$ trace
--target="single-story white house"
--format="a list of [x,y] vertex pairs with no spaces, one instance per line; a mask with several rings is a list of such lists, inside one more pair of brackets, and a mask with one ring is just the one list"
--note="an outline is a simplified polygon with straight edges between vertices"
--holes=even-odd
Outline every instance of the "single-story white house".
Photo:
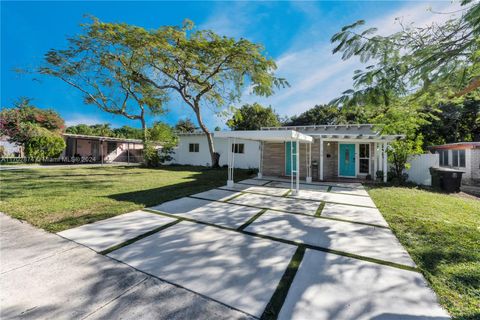
[[464,171],[462,178],[462,183],[471,184],[480,184],[480,142],[460,142],[456,143],[453,143],[441,145],[433,146],[429,148],[431,152],[439,154],[439,165],[442,167],[448,167]]
[[[220,155],[220,165],[229,165],[229,184],[233,183],[233,168],[259,168],[259,176],[283,176],[290,177],[294,180],[304,179],[308,182],[314,180],[364,179],[368,176],[374,179],[377,171],[385,172],[382,179],[386,181],[387,162],[386,151],[389,142],[404,137],[400,135],[384,135],[377,131],[372,124],[350,124],[348,125],[318,125],[279,127],[267,127],[260,130],[244,131],[222,131],[214,132],[214,139],[215,149]],[[180,134],[179,144],[175,152],[173,162],[181,164],[204,165],[209,165],[211,161],[206,136],[202,133]]]
[[[177,133],[179,139],[178,144],[174,151],[172,163],[186,165],[211,166],[211,158],[206,135],[202,132],[195,132],[193,133]],[[235,152],[235,167],[245,169],[258,168],[260,163],[260,142],[248,140],[237,140]],[[219,165],[224,166],[228,164],[228,139],[214,137],[214,150],[220,154]]]

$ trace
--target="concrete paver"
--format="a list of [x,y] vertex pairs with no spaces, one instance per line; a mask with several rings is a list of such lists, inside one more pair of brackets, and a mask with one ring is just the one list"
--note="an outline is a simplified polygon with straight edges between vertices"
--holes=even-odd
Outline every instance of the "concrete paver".
[[237,228],[249,220],[253,216],[261,210],[261,209],[242,206],[229,203],[217,202],[193,198],[186,197],[183,198],[167,202],[151,208],[152,210],[156,210],[167,213],[204,222],[213,223],[219,225],[233,228]]
[[173,320],[196,319],[204,320],[217,319],[238,319],[253,320],[254,318],[194,293],[184,289],[151,277],[117,299],[112,301],[85,319],[118,319],[165,320]]
[[245,194],[228,201],[230,202],[239,204],[255,206],[264,208],[268,208],[312,215],[315,214],[321,202],[312,201],[308,201],[300,199],[289,198],[285,197],[277,197],[265,195],[253,194]]
[[188,222],[182,222],[171,227],[111,253],[109,255],[134,267],[165,280],[207,296],[257,317],[261,315],[291,259],[296,247],[231,231]]
[[[317,185],[336,186],[340,187],[357,188],[363,188],[362,184],[361,183],[353,182],[332,182],[328,181],[328,182],[313,181],[310,183],[306,183],[306,181],[301,179],[300,183],[301,182],[302,186],[305,185]],[[278,177],[272,176],[263,176],[262,180],[273,181],[286,182],[290,183],[291,179],[289,178]]]
[[368,262],[307,249],[301,264],[289,291],[278,318],[282,320],[327,319],[347,320],[354,319],[362,320],[379,319],[401,319],[436,320],[449,319],[448,315],[439,305],[433,292],[427,286],[421,274]]
[[404,248],[400,244],[392,232],[388,229],[340,221],[331,220],[292,214],[268,210],[263,214],[244,230],[262,235],[265,235],[287,240],[297,241],[308,244],[349,253],[396,263],[408,266],[416,266]]
[[98,252],[102,251],[129,240],[168,223],[175,221],[175,219],[139,210],[114,217],[60,232],[57,234],[61,236],[86,246]]
[[224,186],[220,187],[221,189],[228,190],[234,190],[239,191],[256,193],[270,195],[281,196],[285,194],[290,190],[289,187],[285,188],[274,188],[262,186],[253,186],[242,184],[234,184],[234,186],[232,187]]
[[388,227],[387,223],[380,212],[377,208],[370,208],[330,203],[326,203],[321,213],[321,216],[340,219],[351,220],[357,222],[368,223]]
[[224,201],[230,198],[242,194],[239,192],[231,191],[229,190],[214,189],[191,195],[191,197],[196,197],[210,200],[219,201]]
[[246,179],[238,182],[241,183],[253,185],[257,185],[262,186],[269,182],[265,180],[253,179]]
[[[311,190],[322,191],[326,191],[330,188],[329,187],[328,185],[308,184],[301,184],[300,186],[300,190]],[[287,182],[286,182],[273,181],[264,186],[270,187],[274,187],[291,188],[291,184]],[[295,189],[295,184],[294,187]]]
[[370,197],[342,194],[327,192],[322,192],[310,190],[300,190],[300,194],[297,196],[290,195],[291,198],[304,199],[312,200],[329,202],[345,204],[352,205],[372,207],[376,207],[374,203]]
[[353,188],[339,187],[335,187],[334,185],[330,191],[335,193],[348,194],[363,196],[369,196],[368,192],[365,189],[361,188]]

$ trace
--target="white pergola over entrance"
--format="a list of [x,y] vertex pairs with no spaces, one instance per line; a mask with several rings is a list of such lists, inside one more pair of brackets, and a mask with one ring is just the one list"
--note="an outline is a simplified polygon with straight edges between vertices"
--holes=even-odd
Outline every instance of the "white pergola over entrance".
[[[262,178],[263,145],[264,142],[290,142],[291,150],[290,149],[291,165],[291,188],[293,194],[299,194],[300,178],[300,158],[299,154],[300,150],[300,143],[307,143],[308,145],[306,158],[307,160],[307,181],[311,182],[311,144],[314,140],[311,136],[303,134],[294,130],[271,131],[259,130],[251,130],[247,131],[227,131],[215,132],[214,136],[218,138],[228,138],[228,175],[227,186],[233,186],[234,182],[233,178],[235,158],[234,147],[237,139],[259,141],[260,142],[260,163],[258,176]],[[293,162],[294,157],[296,162],[294,167]],[[293,146],[295,142],[295,149]],[[295,188],[294,185],[294,179],[295,181]]]

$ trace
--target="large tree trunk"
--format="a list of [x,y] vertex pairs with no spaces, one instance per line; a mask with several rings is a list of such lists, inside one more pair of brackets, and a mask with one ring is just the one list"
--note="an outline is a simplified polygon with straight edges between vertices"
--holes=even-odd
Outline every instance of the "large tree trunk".
[[196,108],[195,112],[199,126],[206,135],[207,137],[208,145],[211,157],[211,166],[215,168],[215,167],[219,167],[219,160],[216,155],[214,147],[213,138],[211,134],[203,122],[200,112],[200,108]]

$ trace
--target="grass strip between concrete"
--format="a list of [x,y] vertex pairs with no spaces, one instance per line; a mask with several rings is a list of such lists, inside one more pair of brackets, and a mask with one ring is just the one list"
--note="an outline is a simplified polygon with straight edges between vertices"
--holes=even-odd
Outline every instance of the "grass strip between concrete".
[[322,202],[317,209],[317,210],[314,216],[317,217],[321,217],[321,212],[323,211],[325,204],[325,202]]
[[178,219],[177,221],[173,221],[171,222],[156,228],[143,234],[114,246],[100,252],[99,251],[100,254],[105,255],[111,252],[119,249],[126,246],[138,241],[144,238],[154,234],[158,232],[174,225],[182,221]]
[[306,248],[302,247],[298,247],[292,258],[277,287],[265,309],[263,313],[260,318],[262,320],[272,320],[277,319],[288,293],[290,287],[293,282],[294,278],[303,259]]
[[[285,197],[285,195],[276,195],[257,192],[248,191],[244,190],[241,191],[226,187],[218,187],[217,189],[235,192],[241,192],[247,194],[254,194],[266,196],[279,197]],[[363,208],[375,208],[377,207],[359,205],[355,204],[342,203],[338,202],[324,201],[329,203],[345,205]],[[325,200],[318,200],[303,198],[302,199],[300,195],[296,197],[288,197],[288,198],[305,201],[314,202],[320,202]],[[349,196],[367,197],[365,196],[361,196],[349,194],[348,195]],[[347,194],[341,194],[343,195],[347,195]],[[321,192],[325,192],[323,191],[318,191]]]
[[[389,229],[388,227],[364,222],[361,222],[345,219],[331,217],[327,217],[319,215],[317,217],[317,212],[313,215],[302,213],[285,210],[268,208],[269,207],[262,207],[244,204],[233,203],[226,200],[214,200],[200,197],[191,195],[193,196],[187,196],[190,198],[215,202],[227,203],[229,204],[242,206],[251,208],[264,209],[272,211],[289,213],[292,214],[305,216],[318,218],[322,219],[338,221],[357,224],[375,227]],[[321,202],[320,206],[322,206],[322,211],[326,202],[316,201],[317,202]],[[240,196],[241,195],[236,195],[235,198]],[[323,202],[323,207],[322,205]],[[317,211],[318,213],[318,208]]]
[[[315,182],[311,183],[303,182],[301,180],[299,184],[304,185],[311,185],[322,186],[337,187],[340,185],[333,183],[335,184],[329,184],[328,182],[316,183]],[[270,182],[278,182],[289,183],[289,181],[275,180],[269,180],[264,186]],[[354,189],[357,187],[354,187],[342,185],[342,188]],[[267,180],[262,178],[261,179],[257,178],[256,178],[253,179],[258,180]],[[245,183],[238,181],[240,182],[234,182],[237,183],[247,184],[249,183]],[[267,186],[270,187],[275,187],[273,186]],[[361,185],[362,185],[362,183],[358,183]]]
[[262,209],[262,210],[253,216],[245,223],[239,227],[238,226],[237,230],[241,231],[245,229],[247,227],[257,219],[264,213],[268,210],[266,209]]
[[347,257],[393,267],[400,269],[412,271],[419,272],[418,268],[404,265],[392,262],[374,258],[367,257],[350,253],[308,244],[299,241],[287,240],[270,236],[260,234],[248,231],[235,229],[230,227],[222,226],[215,224],[194,219],[175,215],[149,208],[145,208],[144,211],[150,212],[178,219],[180,221],[187,221],[217,228],[241,233],[247,235],[274,241],[280,242],[291,245],[305,247],[305,248],[334,254]]

